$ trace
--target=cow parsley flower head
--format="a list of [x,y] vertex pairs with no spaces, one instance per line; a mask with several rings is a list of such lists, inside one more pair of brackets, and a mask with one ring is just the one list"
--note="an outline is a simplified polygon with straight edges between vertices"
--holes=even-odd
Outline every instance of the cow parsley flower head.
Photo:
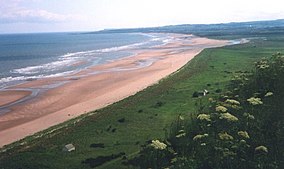
[[273,93],[271,92],[267,92],[265,95],[265,97],[268,97],[273,95]]
[[193,139],[194,141],[199,140],[203,138],[208,137],[208,134],[199,134],[193,137]]
[[258,68],[263,69],[269,68],[269,65],[267,64],[262,64],[264,65],[259,65]]
[[221,140],[233,140],[233,137],[226,132],[222,132],[224,133],[219,133],[218,135]]
[[253,105],[258,105],[263,104],[263,103],[260,98],[250,97],[252,98],[247,99],[248,102]]
[[195,141],[203,138],[204,136],[199,134],[193,137],[194,142]]
[[186,136],[186,133],[181,133],[177,135],[176,134],[176,138],[180,138]]
[[231,108],[236,109],[240,109],[240,106],[236,105],[231,105]]
[[269,68],[269,65],[267,60],[262,60],[258,62],[256,66],[258,67],[256,68],[263,69]]
[[214,109],[218,112],[227,112],[227,108],[223,106],[219,105],[221,106],[218,106]]
[[233,115],[229,113],[222,113],[220,117],[218,118],[220,119],[224,119],[230,122],[233,122],[238,121],[238,118]]
[[264,146],[259,146],[255,148],[256,153],[257,152],[261,152],[268,153],[268,148]]
[[151,146],[155,149],[162,150],[166,149],[167,145],[165,143],[161,142],[158,140],[152,140]]
[[180,115],[179,114],[179,119],[182,120],[184,120],[184,117]]
[[186,136],[186,134],[184,130],[179,130],[178,135],[177,133],[176,138],[178,138]]
[[196,119],[203,120],[210,122],[211,120],[211,119],[210,115],[206,114],[200,114],[196,117],[198,118]]
[[238,134],[240,136],[247,139],[250,138],[247,132],[245,131],[239,131]]
[[248,116],[248,119],[253,120],[256,118],[252,115],[250,113]]
[[230,97],[226,95],[225,95],[222,97],[225,99]]
[[234,105],[240,105],[240,102],[236,100],[231,99],[228,99],[224,102]]
[[243,140],[240,140],[241,145],[242,144],[246,144],[246,141],[242,139]]

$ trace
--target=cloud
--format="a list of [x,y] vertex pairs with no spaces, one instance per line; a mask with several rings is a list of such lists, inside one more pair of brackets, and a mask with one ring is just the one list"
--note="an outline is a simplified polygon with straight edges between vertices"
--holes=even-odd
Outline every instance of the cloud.
[[61,22],[66,21],[68,17],[63,15],[53,13],[43,10],[31,10],[25,9],[23,10],[19,10],[3,14],[0,15],[0,20],[4,23],[25,22]]
[[[50,23],[65,22],[73,20],[85,20],[84,16],[78,15],[66,15],[50,12],[46,10],[40,9],[30,9],[26,7],[23,6],[22,3],[27,0],[7,0],[9,1],[0,0],[0,23],[4,24],[7,23],[16,23],[20,22],[25,23]],[[31,0],[28,2],[34,1],[38,1],[36,0]]]

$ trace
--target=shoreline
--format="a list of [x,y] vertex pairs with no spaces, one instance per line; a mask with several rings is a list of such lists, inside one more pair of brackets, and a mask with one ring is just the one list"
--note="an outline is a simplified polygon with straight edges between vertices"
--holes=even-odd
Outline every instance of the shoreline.
[[11,112],[5,114],[0,116],[0,147],[18,140],[30,135],[66,121],[83,114],[106,106],[114,103],[132,95],[158,82],[163,78],[173,73],[182,67],[195,56],[200,53],[204,48],[217,47],[228,45],[228,41],[213,40],[205,38],[193,37],[187,40],[188,35],[173,34],[175,41],[159,47],[151,49],[142,49],[137,51],[137,55],[130,57],[123,58],[118,60],[101,65],[94,66],[80,72],[72,76],[61,77],[35,80],[15,86],[10,89],[25,88],[37,88],[54,84],[55,82],[63,84],[47,90],[29,101],[11,107]]

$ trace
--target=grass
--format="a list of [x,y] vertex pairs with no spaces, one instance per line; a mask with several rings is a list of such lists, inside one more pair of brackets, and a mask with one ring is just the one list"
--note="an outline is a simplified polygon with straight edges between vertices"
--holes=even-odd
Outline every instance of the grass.
[[[74,120],[69,121],[53,128],[63,127],[38,138],[30,137],[7,147],[7,151],[0,154],[0,169],[19,169],[58,168],[75,168],[90,169],[90,165],[81,162],[87,159],[95,159],[100,156],[110,156],[125,153],[127,158],[133,158],[141,149],[141,145],[145,144],[148,140],[165,138],[168,129],[171,124],[180,114],[184,116],[190,116],[190,113],[196,111],[196,99],[191,96],[196,91],[209,90],[209,97],[217,95],[216,90],[224,90],[234,73],[240,71],[250,70],[253,63],[260,58],[274,53],[277,51],[284,52],[283,45],[283,39],[278,37],[266,41],[258,40],[254,40],[247,44],[231,46],[205,50],[176,73],[160,81],[159,84],[149,87],[133,96],[107,107],[96,111],[89,115],[84,115]],[[104,163],[96,168],[129,168],[121,163],[121,157],[119,157]],[[62,151],[63,146],[69,143],[75,144],[76,151],[68,153]],[[104,144],[104,148],[96,147],[89,147],[93,144]],[[53,129],[50,129],[39,134],[48,132]],[[28,143],[20,145],[23,141]]]
[[[151,145],[145,146],[138,157],[127,162],[145,168],[172,168],[176,169],[187,168],[213,168],[224,169],[247,168],[254,169],[267,168],[276,169],[284,167],[284,143],[284,121],[283,117],[284,79],[284,54],[278,53],[272,56],[269,56],[258,61],[251,72],[243,72],[234,78],[225,92],[214,98],[210,98],[210,103],[201,108],[188,119],[180,118],[173,122],[171,133],[166,140],[162,140],[166,145],[159,150]],[[148,155],[153,153],[153,157]]]

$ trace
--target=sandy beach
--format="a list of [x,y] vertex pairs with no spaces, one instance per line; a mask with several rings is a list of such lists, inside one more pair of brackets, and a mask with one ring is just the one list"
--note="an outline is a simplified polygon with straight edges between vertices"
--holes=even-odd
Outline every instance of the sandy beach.
[[11,91],[0,91],[0,106],[3,106],[8,104],[11,103],[15,102],[31,94],[31,92],[27,91],[19,91],[13,90]]
[[[163,78],[178,70],[205,48],[216,47],[227,45],[227,41],[214,40],[186,35],[173,34],[174,40],[165,45],[149,49],[142,49],[135,51],[136,55],[89,68],[74,75],[54,78],[39,79],[21,84],[10,88],[6,91],[0,91],[0,107],[6,106],[5,113],[0,114],[0,147],[18,140],[80,115],[106,106],[116,102],[134,94],[156,83]],[[34,96],[30,98],[32,92],[28,90],[38,90],[38,93],[33,92]],[[23,100],[17,104],[11,104],[19,100]],[[24,89],[30,89],[25,91]]]

